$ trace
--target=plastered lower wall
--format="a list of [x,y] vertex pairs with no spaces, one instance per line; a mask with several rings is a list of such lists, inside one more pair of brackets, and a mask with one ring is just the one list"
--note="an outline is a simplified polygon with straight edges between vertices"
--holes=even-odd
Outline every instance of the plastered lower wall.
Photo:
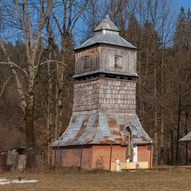
[[[53,151],[53,165],[55,166],[70,167],[80,167],[84,169],[102,169],[109,170],[110,168],[110,156],[111,158],[111,163],[115,163],[115,160],[118,159],[122,162],[124,163],[126,160],[126,146],[114,145],[96,145],[92,146],[84,146],[83,148],[74,146],[74,147],[70,146],[70,147],[61,148],[60,150],[57,149]],[[152,167],[152,150],[149,150],[147,145],[141,145],[139,146],[138,147],[138,162],[143,162],[147,161],[148,162],[150,167]]]

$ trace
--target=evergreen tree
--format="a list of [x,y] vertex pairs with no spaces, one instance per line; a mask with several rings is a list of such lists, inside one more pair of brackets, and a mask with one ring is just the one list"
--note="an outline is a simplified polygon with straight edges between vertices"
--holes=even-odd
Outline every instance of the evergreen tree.
[[134,45],[138,48],[139,48],[141,39],[141,27],[140,27],[138,22],[135,16],[133,15],[131,15],[129,21],[128,28],[125,35],[125,38]]
[[187,14],[187,19],[186,28],[187,36],[186,34],[188,46],[189,51],[191,51],[191,11],[189,7]]
[[173,41],[173,45],[176,50],[184,49],[182,50],[184,50],[188,48],[188,42],[186,36],[187,36],[187,32],[186,28],[187,24],[187,15],[186,17],[185,9],[182,7],[181,7],[177,22],[175,30],[175,32]]

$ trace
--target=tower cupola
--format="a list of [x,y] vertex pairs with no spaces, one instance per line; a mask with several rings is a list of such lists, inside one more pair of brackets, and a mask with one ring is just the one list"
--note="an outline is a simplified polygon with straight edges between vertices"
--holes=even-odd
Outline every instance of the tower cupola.
[[136,47],[134,46],[119,35],[119,28],[112,22],[108,16],[95,28],[93,36],[87,40],[75,49],[75,56],[76,60],[75,69],[75,73],[74,78],[78,78],[77,79],[95,76],[102,74],[109,76],[117,77],[126,78],[132,79],[137,77],[136,66],[136,60],[137,54]]

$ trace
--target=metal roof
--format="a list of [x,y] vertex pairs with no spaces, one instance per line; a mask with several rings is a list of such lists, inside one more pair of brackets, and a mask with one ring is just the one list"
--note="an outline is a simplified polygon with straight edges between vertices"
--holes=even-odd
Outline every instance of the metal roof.
[[130,43],[124,39],[119,35],[119,30],[113,22],[108,18],[106,18],[95,28],[94,32],[95,32],[93,36],[79,46],[80,47],[75,48],[75,50],[81,49],[84,48],[97,44],[105,44],[118,46],[128,48],[135,49],[137,48]]
[[52,145],[53,147],[64,146],[84,145],[103,144],[127,144],[127,140],[125,139],[123,134],[124,130],[127,126],[127,125],[131,127],[133,137],[132,138],[132,144],[151,144],[152,142],[151,138],[147,134],[142,127],[136,114],[128,114],[124,115],[120,114],[111,114],[99,113],[97,114],[84,115],[72,116],[69,126],[60,138],[59,140],[55,141]]
[[105,16],[107,17],[103,20],[102,21],[94,30],[96,32],[97,31],[106,30],[115,31],[119,32],[120,31],[118,27],[114,24],[108,16]]
[[98,33],[96,34],[92,37],[83,43],[78,47],[75,50],[91,46],[91,45],[100,44],[106,44],[118,46],[123,47],[134,49],[135,49],[137,48],[130,43],[121,37],[121,36],[113,34],[102,33]]
[[189,133],[178,141],[182,142],[191,142],[191,132]]
[[90,75],[95,74],[111,74],[115,75],[117,74],[119,76],[123,76],[130,77],[128,76],[134,77],[138,77],[138,74],[136,73],[120,72],[106,71],[99,69],[101,70],[97,70],[81,73],[83,74],[76,74],[72,77],[75,78],[77,78]]

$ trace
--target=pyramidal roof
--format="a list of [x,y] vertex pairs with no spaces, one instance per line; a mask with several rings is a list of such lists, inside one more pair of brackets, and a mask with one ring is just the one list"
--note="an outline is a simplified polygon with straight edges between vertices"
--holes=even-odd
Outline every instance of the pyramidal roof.
[[102,20],[102,21],[94,30],[94,35],[79,46],[80,47],[75,48],[75,50],[76,50],[89,47],[93,45],[100,44],[105,44],[117,46],[134,49],[136,49],[136,47],[127,41],[119,35],[119,29],[111,20],[107,15],[106,18]]
[[108,14],[104,20],[102,20],[102,21],[94,30],[94,32],[104,30],[116,31],[119,32],[120,31],[118,27],[114,24],[108,16]]

